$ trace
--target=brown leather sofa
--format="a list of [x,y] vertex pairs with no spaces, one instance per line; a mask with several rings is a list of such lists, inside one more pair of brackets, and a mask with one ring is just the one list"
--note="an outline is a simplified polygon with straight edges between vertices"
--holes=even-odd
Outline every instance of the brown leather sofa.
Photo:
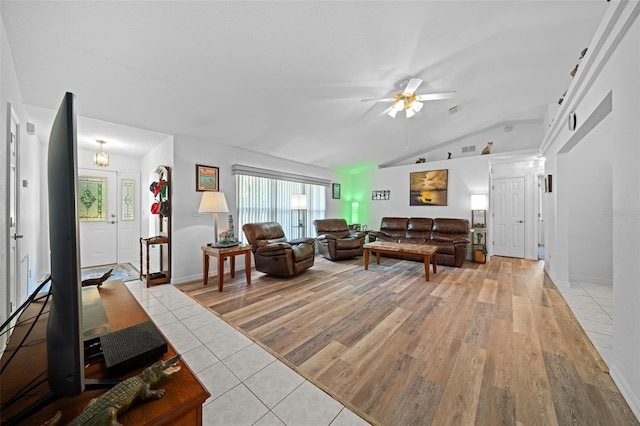
[[313,266],[315,257],[315,238],[303,238],[291,240],[287,240],[280,224],[276,222],[258,223],[244,224],[242,228],[244,233],[252,247],[256,270],[271,275],[279,277],[288,277],[296,275]]
[[345,219],[320,219],[313,222],[316,229],[319,252],[326,258],[330,260],[334,260],[350,258],[363,255],[364,250],[363,245],[365,241],[366,233],[350,230],[348,225]]
[[[403,243],[424,244],[438,247],[437,264],[461,267],[466,257],[467,246],[470,242],[469,237],[469,221],[465,219],[439,218],[434,219],[428,218],[417,218],[385,217],[381,219],[380,231],[370,231],[369,236],[369,241],[386,241]],[[400,255],[387,255],[385,256],[405,258]],[[407,257],[406,259],[416,259]]]

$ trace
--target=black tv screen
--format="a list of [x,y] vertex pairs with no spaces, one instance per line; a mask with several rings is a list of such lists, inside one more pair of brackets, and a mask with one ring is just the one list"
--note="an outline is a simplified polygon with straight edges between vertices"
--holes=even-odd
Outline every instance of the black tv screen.
[[51,129],[48,150],[48,164],[49,233],[51,257],[51,282],[52,299],[47,326],[47,341],[48,381],[51,391],[58,396],[74,396],[84,392],[84,351],[82,331],[82,290],[81,286],[79,236],[77,197],[77,148],[76,119],[74,107],[75,94],[66,93],[60,106]]

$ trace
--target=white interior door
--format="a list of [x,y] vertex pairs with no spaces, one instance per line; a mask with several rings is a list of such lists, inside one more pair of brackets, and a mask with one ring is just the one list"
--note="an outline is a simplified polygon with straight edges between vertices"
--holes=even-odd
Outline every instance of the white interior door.
[[518,178],[495,179],[493,187],[494,199],[493,209],[494,215],[494,234],[493,254],[497,256],[503,256],[520,258],[524,258],[525,249],[524,236],[524,216],[525,198],[524,177],[516,177]]
[[117,227],[118,216],[117,201],[117,176],[115,172],[89,169],[79,169],[78,186],[78,207],[80,222],[80,237],[81,267],[87,267],[101,265],[114,264],[118,262],[117,251],[117,240],[118,236]]
[[19,241],[22,235],[18,234],[19,230],[18,219],[19,221],[19,172],[18,167],[19,163],[18,154],[19,152],[18,147],[19,123],[13,111],[9,106],[10,115],[9,142],[10,146],[9,165],[9,237],[9,293],[8,298],[9,304],[8,308],[9,314],[13,313],[17,308],[22,300],[26,299],[26,296],[21,297],[19,269],[18,265],[19,259]]

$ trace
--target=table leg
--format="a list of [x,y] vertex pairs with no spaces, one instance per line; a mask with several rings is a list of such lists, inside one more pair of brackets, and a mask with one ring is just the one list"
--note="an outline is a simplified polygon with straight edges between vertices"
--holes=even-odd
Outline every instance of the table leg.
[[224,267],[224,262],[225,256],[223,255],[219,255],[218,258],[218,286],[220,293],[223,289]]
[[380,251],[377,251],[375,252],[376,256],[376,261],[379,266],[380,262]]
[[235,256],[236,255],[232,254],[229,256],[230,260],[230,268],[231,278],[235,278]]
[[429,281],[429,269],[430,257],[429,255],[425,255],[424,257],[424,261],[425,275],[426,281]]
[[209,255],[204,252],[203,253],[203,281],[204,285],[208,284],[209,264]]
[[246,277],[247,285],[251,285],[251,264],[250,251],[246,251],[245,254],[245,273]]
[[436,268],[437,262],[437,253],[436,253],[431,256],[432,260],[431,259],[433,271],[435,273],[437,272]]
[[364,269],[367,270],[368,270],[369,256],[369,250],[370,249],[366,248],[364,250]]

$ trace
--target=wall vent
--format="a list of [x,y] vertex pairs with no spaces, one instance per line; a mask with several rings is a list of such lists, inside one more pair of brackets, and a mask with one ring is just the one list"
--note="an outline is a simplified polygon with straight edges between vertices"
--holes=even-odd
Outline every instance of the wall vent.
[[475,152],[475,145],[470,145],[472,146],[466,146],[462,147],[462,153]]
[[450,114],[454,114],[460,111],[460,107],[457,105],[448,109],[449,113]]

